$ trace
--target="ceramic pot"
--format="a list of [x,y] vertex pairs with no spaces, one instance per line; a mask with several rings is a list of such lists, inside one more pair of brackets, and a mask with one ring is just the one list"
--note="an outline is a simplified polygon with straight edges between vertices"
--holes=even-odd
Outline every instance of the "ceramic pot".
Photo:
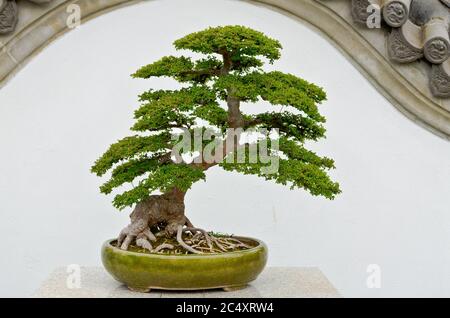
[[153,289],[176,290],[196,290],[221,288],[228,291],[243,288],[250,282],[256,279],[265,267],[268,253],[267,246],[261,241],[255,239],[243,237],[236,237],[240,240],[255,247],[250,249],[226,253],[208,254],[169,255],[163,254],[150,254],[125,251],[113,246],[114,240],[107,240],[102,247],[102,262],[107,271],[118,281],[125,284],[132,291],[147,292]]

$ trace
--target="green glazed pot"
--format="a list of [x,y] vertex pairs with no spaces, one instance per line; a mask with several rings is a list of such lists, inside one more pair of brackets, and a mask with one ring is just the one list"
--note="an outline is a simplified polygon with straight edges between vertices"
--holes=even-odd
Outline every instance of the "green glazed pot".
[[245,250],[226,253],[208,254],[167,255],[161,254],[149,254],[126,251],[120,249],[110,244],[116,240],[107,240],[102,247],[102,262],[107,271],[118,281],[127,285],[129,289],[142,292],[147,292],[151,289],[180,290],[193,290],[222,288],[226,290],[233,290],[243,288],[250,282],[256,279],[265,267],[268,253],[267,246],[261,241],[252,238],[238,237],[241,241],[255,245],[255,247]]

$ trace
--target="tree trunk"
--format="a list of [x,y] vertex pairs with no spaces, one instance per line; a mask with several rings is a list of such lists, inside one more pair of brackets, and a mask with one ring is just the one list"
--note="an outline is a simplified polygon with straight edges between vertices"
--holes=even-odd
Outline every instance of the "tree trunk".
[[185,215],[185,206],[184,202],[185,192],[175,188],[167,193],[159,195],[151,195],[146,199],[137,204],[130,216],[131,222],[119,235],[118,242],[122,249],[126,250],[133,240],[136,240],[137,245],[151,250],[150,241],[154,241],[155,237],[151,230],[161,230],[160,235],[163,234],[171,237],[175,236],[179,226],[185,226],[194,227]]
[[[153,195],[137,204],[130,216],[132,222],[119,234],[118,243],[125,251],[134,239],[137,245],[147,249],[152,250],[151,241],[157,240],[151,231],[154,229],[160,230],[164,228],[162,232],[167,236],[173,237],[180,231],[180,227],[186,226],[190,228],[194,227],[185,215],[185,206],[184,202],[185,192],[176,188],[161,195]],[[230,128],[240,128],[244,127],[244,119],[240,109],[240,99],[236,96],[234,87],[227,88],[228,124]],[[218,53],[223,55],[223,65],[219,76],[225,76],[230,73],[233,64],[230,52],[221,49]],[[205,171],[217,163],[209,164],[203,163],[199,165]],[[224,156],[231,151],[224,146]],[[233,144],[238,142],[236,139]]]
[[240,100],[237,98],[233,96],[233,90],[229,88],[228,93],[227,101],[228,109],[228,124],[230,128],[242,128],[244,125],[244,120],[242,114],[240,110]]

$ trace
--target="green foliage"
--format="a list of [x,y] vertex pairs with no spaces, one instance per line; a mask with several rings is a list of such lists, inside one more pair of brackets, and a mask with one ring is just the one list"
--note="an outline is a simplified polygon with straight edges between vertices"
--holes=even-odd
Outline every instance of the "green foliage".
[[169,148],[172,148],[171,137],[167,132],[164,132],[156,135],[146,136],[131,136],[123,139],[110,146],[110,147],[95,163],[90,170],[99,176],[103,175],[116,164],[124,160],[132,159],[139,155],[143,156],[148,153],[154,153],[160,151],[164,151]]
[[119,195],[115,196],[113,201],[113,205],[120,210],[128,206],[130,206],[147,198],[150,193],[156,190],[160,190],[162,192],[166,192],[171,190],[175,187],[182,191],[188,191],[192,185],[192,184],[200,180],[205,179],[205,173],[200,169],[184,164],[178,164],[170,163],[159,166],[156,170],[152,171],[148,177],[140,182],[136,187]]
[[323,196],[329,199],[334,199],[337,194],[341,193],[338,183],[332,181],[325,171],[314,164],[308,163],[298,160],[292,160],[280,159],[278,172],[274,174],[265,174],[261,173],[261,167],[266,166],[260,163],[252,164],[247,162],[238,164],[230,164],[224,163],[220,165],[227,171],[234,171],[248,175],[256,175],[267,180],[271,180],[279,184],[290,186],[291,189],[298,188],[305,189],[315,196]]
[[285,74],[281,72],[271,72],[267,73],[261,72],[253,72],[244,75],[236,74],[231,74],[221,77],[214,83],[214,87],[218,92],[219,96],[225,101],[228,94],[227,89],[233,87],[235,96],[241,100],[247,102],[257,102],[259,98],[268,102],[274,105],[290,106],[302,112],[313,120],[320,122],[325,122],[325,118],[320,115],[317,105],[326,99],[326,93],[319,87],[295,76],[291,74]]
[[292,160],[296,160],[311,164],[316,166],[320,168],[331,169],[335,168],[334,160],[326,157],[320,157],[315,153],[306,149],[300,144],[296,142],[285,137],[281,137],[279,140],[279,150],[283,152],[288,158]]
[[[140,101],[152,103],[160,102],[172,107],[174,109],[178,109],[182,111],[190,110],[197,104],[204,104],[214,102],[216,101],[216,97],[215,93],[211,89],[204,85],[193,85],[193,86],[175,91],[167,90],[156,90],[158,91],[151,90],[140,95]],[[142,115],[146,113],[139,113],[139,109],[136,113],[138,118],[141,114]]]
[[228,92],[231,86],[233,89],[233,95],[239,99],[244,102],[250,102],[254,103],[258,101],[259,94],[260,92],[259,87],[259,83],[260,79],[259,73],[252,73],[244,75],[236,74],[232,73],[227,75],[222,76],[215,81],[213,87],[217,92],[219,97],[223,100],[227,100],[229,92]]
[[299,142],[303,142],[307,139],[317,140],[325,135],[325,128],[320,124],[310,118],[301,115],[297,115],[287,111],[282,112],[275,112],[263,113],[253,116],[254,118],[253,122],[257,123],[261,127],[269,129],[277,128],[283,135],[293,137]]
[[208,122],[210,124],[219,127],[226,128],[227,124],[228,113],[224,109],[220,107],[218,103],[209,103],[211,104],[203,105],[198,107],[194,110],[193,115]]
[[[269,154],[269,156],[276,156],[278,161],[278,168],[275,173],[264,173],[264,169],[274,163],[266,163],[259,161],[253,164],[250,159],[248,149],[244,152],[240,162],[237,160],[239,157],[236,152],[228,156],[235,156],[234,160],[230,163],[226,160],[220,164],[223,169],[229,171],[235,171],[247,175],[255,175],[282,185],[288,186],[292,189],[299,188],[305,189],[315,196],[323,196],[329,199],[334,199],[341,191],[338,183],[332,181],[328,175],[326,170],[334,168],[334,161],[326,157],[322,158],[314,153],[305,149],[301,146],[294,142],[282,137],[279,141],[281,150],[285,151],[288,159],[280,158],[275,154]],[[271,141],[266,139],[267,144],[270,145]]]
[[128,182],[132,182],[132,181],[148,172],[153,172],[159,167],[159,162],[157,158],[150,158],[145,157],[137,159],[133,159],[118,166],[113,170],[111,178],[108,182],[104,183],[100,188],[101,192],[105,194],[111,193],[113,189],[122,185]]
[[267,101],[274,105],[291,106],[301,111],[315,121],[321,122],[325,122],[325,118],[320,115],[317,105],[326,100],[326,94],[323,89],[291,74],[286,74],[276,71],[264,74],[260,74],[259,90],[259,94],[263,100]]
[[154,131],[176,127],[183,128],[190,128],[194,123],[196,119],[202,119],[216,126],[221,126],[226,125],[227,117],[227,113],[224,109],[220,107],[216,100],[216,93],[207,86],[198,84],[190,87],[181,89],[177,91],[166,91],[162,90],[156,91],[148,91],[140,96],[140,100],[146,102],[139,109],[135,111],[135,118],[137,121],[131,129],[137,131]]
[[[175,164],[171,159],[171,150],[178,141],[171,138],[175,128],[182,128],[192,132],[196,126],[212,125],[224,134],[230,120],[230,111],[219,102],[229,103],[231,96],[233,101],[253,103],[265,101],[273,105],[282,106],[282,110],[251,115],[242,113],[243,128],[278,128],[280,136],[278,140],[281,153],[272,153],[271,157],[278,157],[280,166],[276,174],[263,174],[260,169],[267,164],[250,162],[229,164],[225,162],[220,165],[225,169],[247,174],[254,174],[281,184],[306,189],[314,195],[322,195],[331,199],[340,192],[338,184],[331,181],[326,171],[334,168],[334,161],[303,148],[305,140],[317,140],[325,136],[325,118],[320,114],[318,106],[327,98],[323,89],[294,75],[277,71],[267,72],[263,71],[264,61],[271,63],[280,58],[281,43],[261,33],[243,26],[225,26],[211,28],[188,35],[174,42],[175,49],[205,54],[202,58],[196,59],[184,56],[167,56],[136,71],[132,76],[136,78],[170,77],[183,85],[178,90],[150,90],[139,95],[140,106],[134,113],[135,123],[130,129],[144,135],[130,136],[116,142],[96,161],[91,170],[100,177],[111,171],[111,178],[100,187],[102,193],[109,194],[115,189],[129,183],[138,183],[131,189],[115,196],[113,203],[119,209],[138,203],[154,191],[167,192],[174,188],[186,191],[196,182],[205,178],[202,166],[193,164]],[[183,151],[202,150],[191,145]],[[204,148],[208,141],[199,146]]]
[[135,78],[142,78],[146,79],[151,77],[172,76],[176,76],[184,72],[192,70],[194,66],[194,64],[190,58],[184,57],[167,56],[162,58],[162,59],[139,69],[137,72],[132,75]]
[[190,34],[174,42],[176,49],[183,49],[205,54],[217,53],[218,54],[229,53],[234,62],[241,61],[248,61],[247,57],[261,56],[267,58],[272,62],[280,58],[280,51],[282,47],[278,41],[270,38],[262,33],[243,26],[225,26],[221,27],[212,27],[202,31]]
[[140,68],[136,73],[132,74],[132,77],[137,78],[142,78],[147,79],[151,77],[172,77],[181,82],[204,83],[216,75],[222,66],[222,62],[214,57],[210,57],[193,62],[191,59],[183,56],[181,57],[167,56],[158,61]]

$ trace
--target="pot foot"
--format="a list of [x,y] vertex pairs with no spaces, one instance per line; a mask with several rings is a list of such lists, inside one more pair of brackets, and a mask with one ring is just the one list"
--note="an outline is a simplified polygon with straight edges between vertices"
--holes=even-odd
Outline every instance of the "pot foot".
[[135,287],[127,286],[130,291],[142,293],[146,293],[150,292],[151,289],[149,288],[143,288]]
[[246,288],[248,286],[246,285],[239,285],[237,286],[225,287],[222,289],[226,292],[231,292],[241,290]]

